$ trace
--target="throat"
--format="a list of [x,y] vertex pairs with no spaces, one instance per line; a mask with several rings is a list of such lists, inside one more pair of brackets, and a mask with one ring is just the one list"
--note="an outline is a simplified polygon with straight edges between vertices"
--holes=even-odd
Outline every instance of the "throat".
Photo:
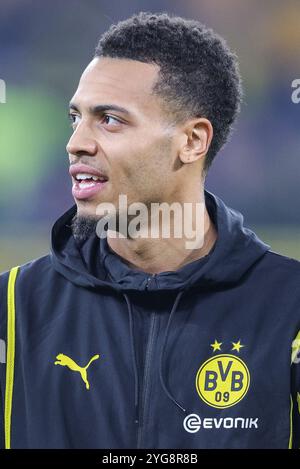
[[217,240],[217,232],[212,222],[210,222],[205,233],[203,245],[197,249],[186,249],[185,240],[173,238],[171,239],[133,239],[114,237],[107,239],[108,244],[112,251],[119,255],[130,268],[153,274],[169,271],[175,271],[187,264],[208,255]]

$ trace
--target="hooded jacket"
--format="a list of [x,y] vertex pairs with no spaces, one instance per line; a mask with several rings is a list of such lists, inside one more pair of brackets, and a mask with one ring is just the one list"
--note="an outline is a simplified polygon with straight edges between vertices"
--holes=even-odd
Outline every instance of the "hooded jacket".
[[206,207],[218,233],[217,241],[208,255],[177,270],[152,275],[130,268],[123,259],[110,250],[106,240],[93,235],[83,243],[76,242],[69,225],[76,211],[75,205],[56,221],[52,229],[51,253],[0,276],[1,313],[0,322],[1,347],[7,351],[0,360],[1,380],[2,446],[9,448],[282,448],[300,447],[299,403],[300,380],[297,336],[300,329],[300,263],[275,253],[251,231],[243,226],[243,215],[226,206],[221,199],[205,190]]

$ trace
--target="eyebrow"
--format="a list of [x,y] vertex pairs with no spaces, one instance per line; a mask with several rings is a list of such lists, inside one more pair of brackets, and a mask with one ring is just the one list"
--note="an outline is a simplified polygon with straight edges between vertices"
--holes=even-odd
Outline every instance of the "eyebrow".
[[[100,104],[102,105],[98,105],[91,107],[90,106],[88,110],[90,114],[96,115],[102,113],[106,111],[116,111],[129,115],[131,114],[127,109],[116,105],[110,104]],[[74,103],[70,102],[69,107],[70,111],[72,109],[78,112],[79,112],[79,106],[78,106]]]

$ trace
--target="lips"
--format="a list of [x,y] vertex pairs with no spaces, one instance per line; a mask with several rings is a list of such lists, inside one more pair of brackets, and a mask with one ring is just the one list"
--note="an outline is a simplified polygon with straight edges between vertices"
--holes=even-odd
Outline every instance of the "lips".
[[73,181],[72,192],[73,197],[80,200],[90,198],[96,195],[104,189],[108,181],[108,177],[103,173],[90,166],[82,164],[77,164],[70,166],[69,172],[72,177]]

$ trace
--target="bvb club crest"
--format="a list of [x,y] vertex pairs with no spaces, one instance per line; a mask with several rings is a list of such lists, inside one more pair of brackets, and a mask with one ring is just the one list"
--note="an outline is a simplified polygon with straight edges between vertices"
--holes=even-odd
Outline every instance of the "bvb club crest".
[[[210,358],[203,363],[199,369],[196,376],[196,389],[201,399],[207,404],[213,407],[222,409],[233,406],[242,400],[245,396],[249,388],[250,382],[250,376],[248,368],[241,358],[232,354],[223,354],[221,353]],[[233,346],[231,350],[239,353],[242,346],[239,341],[236,343],[232,342]],[[214,353],[217,349],[221,351],[221,344],[215,340],[215,344],[211,344]]]

